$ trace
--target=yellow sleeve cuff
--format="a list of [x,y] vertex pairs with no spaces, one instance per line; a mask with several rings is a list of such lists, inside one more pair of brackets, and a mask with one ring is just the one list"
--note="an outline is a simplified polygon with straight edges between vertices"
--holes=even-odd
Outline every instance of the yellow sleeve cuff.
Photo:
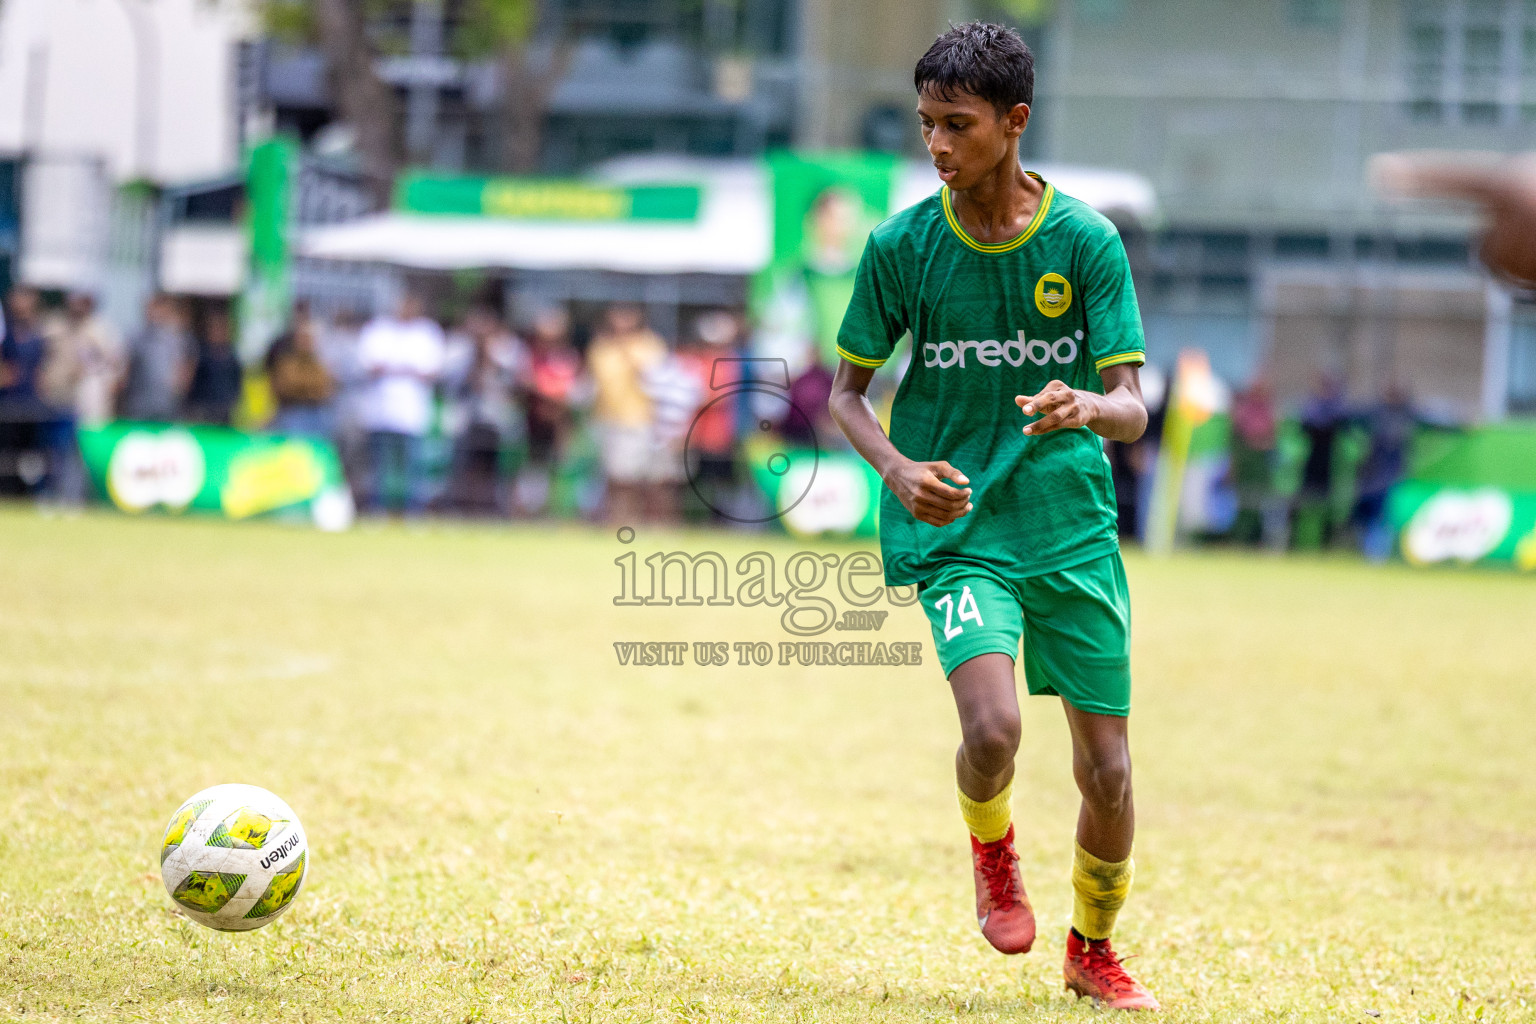
[[873,359],[852,353],[837,345],[836,351],[842,359],[859,366],[869,368],[879,368],[887,359]]
[[1096,370],[1101,371],[1107,367],[1130,363],[1145,364],[1145,353],[1140,351],[1109,355],[1099,360],[1095,364]]

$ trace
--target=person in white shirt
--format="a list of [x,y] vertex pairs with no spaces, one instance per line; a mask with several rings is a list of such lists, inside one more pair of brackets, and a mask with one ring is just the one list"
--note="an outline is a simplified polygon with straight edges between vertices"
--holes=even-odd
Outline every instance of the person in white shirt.
[[83,505],[89,493],[89,484],[80,453],[76,430],[99,428],[113,418],[114,405],[126,365],[126,345],[120,333],[96,311],[95,297],[83,292],[69,295],[64,311],[44,325],[45,355],[39,374],[40,394],[55,414],[49,428],[49,474],[46,487],[52,496],[71,506]]
[[445,431],[454,438],[450,476],[444,502],[457,511],[467,513],[507,514],[511,509],[502,474],[503,451],[521,439],[525,421],[513,395],[517,382],[526,372],[528,357],[526,343],[508,330],[494,310],[480,305],[468,311],[460,331],[450,335],[443,384],[445,403],[443,419]]
[[395,317],[380,316],[365,326],[358,341],[358,363],[365,382],[360,411],[363,427],[367,431],[371,477],[369,507],[382,512],[388,503],[390,476],[404,475],[404,510],[412,516],[423,512],[427,500],[423,444],[432,424],[434,390],[443,373],[445,344],[442,328],[424,314],[424,306],[418,295],[406,294]]

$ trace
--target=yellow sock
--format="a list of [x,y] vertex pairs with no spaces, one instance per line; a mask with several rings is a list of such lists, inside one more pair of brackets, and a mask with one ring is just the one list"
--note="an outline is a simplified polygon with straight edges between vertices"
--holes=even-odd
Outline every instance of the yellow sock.
[[1134,860],[1131,856],[1116,864],[1097,859],[1077,843],[1072,876],[1075,896],[1072,923],[1074,928],[1088,940],[1102,940],[1110,937],[1118,914],[1130,890],[1134,873]]
[[1011,824],[1011,805],[1012,779],[1003,790],[990,800],[978,802],[957,789],[957,795],[964,821],[970,832],[981,842],[985,843],[998,841],[1005,836]]

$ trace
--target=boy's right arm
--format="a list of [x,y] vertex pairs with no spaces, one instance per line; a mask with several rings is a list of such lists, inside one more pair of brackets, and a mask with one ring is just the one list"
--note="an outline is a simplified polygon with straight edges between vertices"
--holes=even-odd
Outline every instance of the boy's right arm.
[[[880,475],[883,482],[915,518],[938,527],[945,526],[966,515],[972,508],[967,477],[945,461],[915,462],[900,453],[886,435],[867,397],[867,388],[876,370],[841,359],[836,372],[828,404],[831,415],[855,449]],[[961,488],[950,486],[945,479],[961,484]]]

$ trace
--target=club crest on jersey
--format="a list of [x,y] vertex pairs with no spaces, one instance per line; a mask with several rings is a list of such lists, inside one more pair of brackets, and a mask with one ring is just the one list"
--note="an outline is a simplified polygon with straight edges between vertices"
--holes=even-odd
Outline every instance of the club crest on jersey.
[[1061,316],[1070,308],[1072,300],[1072,285],[1061,275],[1053,272],[1045,274],[1038,279],[1034,294],[1035,303],[1040,313],[1047,317],[1055,318]]
[[973,362],[986,366],[1008,365],[1021,368],[1027,361],[1041,367],[1051,363],[1070,364],[1077,359],[1084,332],[1078,330],[1073,337],[1061,337],[1053,342],[1037,339],[1027,339],[1024,330],[1019,330],[1016,338],[1001,342],[996,340],[976,340],[929,342],[922,345],[924,367],[948,368],[953,366],[966,367],[968,352]]

